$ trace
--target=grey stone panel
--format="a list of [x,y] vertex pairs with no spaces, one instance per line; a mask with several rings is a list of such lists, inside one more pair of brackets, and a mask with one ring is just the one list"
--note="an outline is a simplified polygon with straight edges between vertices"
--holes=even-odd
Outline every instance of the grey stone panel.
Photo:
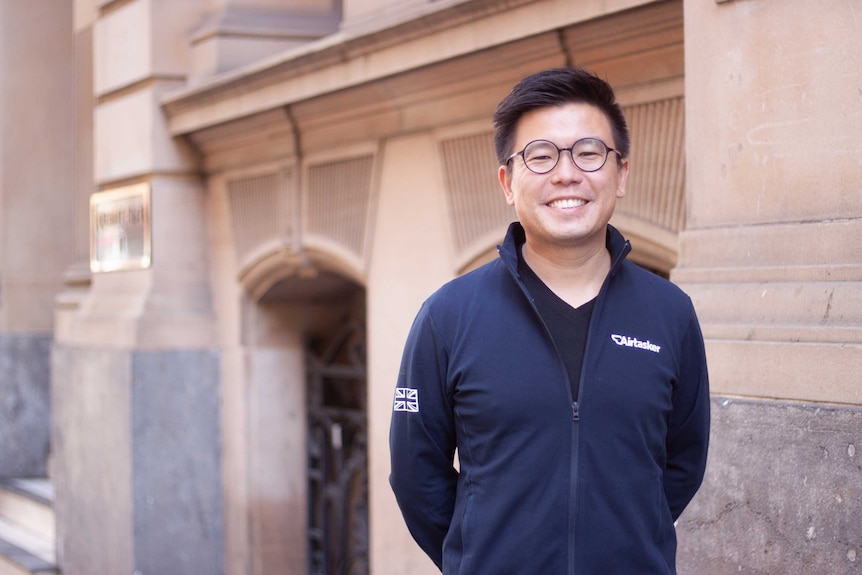
[[862,573],[862,410],[858,407],[748,400],[714,397],[710,452],[705,483],[678,523],[679,546],[678,567],[679,575],[770,574],[823,574],[838,575]]
[[50,353],[52,337],[48,335],[22,335],[0,334],[0,477],[33,477],[46,475],[51,424],[50,401]]
[[135,547],[135,572],[143,574],[200,575],[220,574],[224,572],[220,413],[220,381],[218,355],[209,351],[172,351],[135,352],[133,358],[132,403],[134,529]]

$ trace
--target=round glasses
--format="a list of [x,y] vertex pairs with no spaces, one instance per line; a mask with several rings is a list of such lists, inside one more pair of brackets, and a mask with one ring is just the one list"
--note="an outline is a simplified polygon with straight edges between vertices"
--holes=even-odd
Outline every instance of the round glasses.
[[569,148],[560,148],[550,141],[544,140],[535,140],[530,142],[521,151],[511,155],[507,160],[507,165],[515,156],[521,156],[527,168],[537,174],[545,174],[553,170],[558,163],[562,152],[568,152],[575,166],[585,172],[595,172],[604,166],[611,151],[622,157],[618,151],[607,146],[602,140],[595,138],[584,138],[577,141]]

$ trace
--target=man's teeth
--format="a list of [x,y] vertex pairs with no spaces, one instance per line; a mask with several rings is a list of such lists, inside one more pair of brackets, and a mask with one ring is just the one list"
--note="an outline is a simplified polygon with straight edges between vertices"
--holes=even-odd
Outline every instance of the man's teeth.
[[571,208],[575,208],[586,204],[586,200],[574,199],[561,199],[549,203],[549,207],[562,209]]

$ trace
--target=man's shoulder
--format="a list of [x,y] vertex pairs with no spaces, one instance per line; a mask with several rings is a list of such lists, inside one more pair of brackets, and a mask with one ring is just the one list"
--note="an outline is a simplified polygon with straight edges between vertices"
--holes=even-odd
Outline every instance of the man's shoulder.
[[472,299],[477,292],[493,289],[493,285],[506,275],[505,265],[497,258],[448,281],[441,286],[429,297],[429,301],[434,303],[455,302]]
[[643,297],[688,306],[690,299],[680,286],[665,278],[631,261],[625,260],[621,276],[625,278],[624,282],[629,290]]

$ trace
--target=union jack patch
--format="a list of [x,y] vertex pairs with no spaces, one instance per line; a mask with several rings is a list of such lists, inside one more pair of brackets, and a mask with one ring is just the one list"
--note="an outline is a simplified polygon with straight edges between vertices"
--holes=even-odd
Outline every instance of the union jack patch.
[[396,388],[395,390],[394,411],[414,412],[418,413],[419,409],[418,390],[410,388]]

